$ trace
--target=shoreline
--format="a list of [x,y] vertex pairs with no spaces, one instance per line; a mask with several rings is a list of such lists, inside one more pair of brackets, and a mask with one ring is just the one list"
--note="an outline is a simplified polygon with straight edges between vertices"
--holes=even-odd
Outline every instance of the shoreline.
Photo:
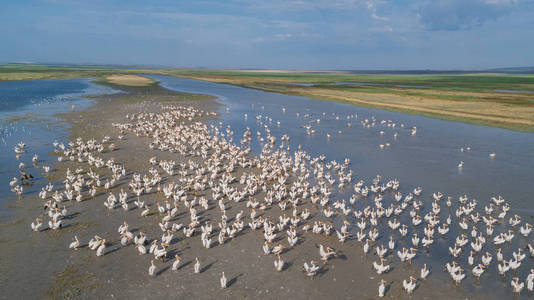
[[[74,263],[71,251],[67,247],[75,232],[91,230],[98,225],[93,216],[83,216],[84,211],[69,207],[73,203],[66,203],[69,213],[74,210],[64,221],[68,225],[60,231],[31,232],[29,225],[42,210],[41,200],[34,193],[6,203],[11,212],[5,222],[0,223],[0,244],[2,248],[2,259],[0,259],[0,280],[4,283],[0,289],[2,300],[7,294],[11,298],[26,298],[69,299],[73,297],[92,298],[91,294],[96,286],[103,284],[95,274],[82,268],[91,258],[86,256]],[[54,115],[69,124],[67,140],[74,140],[81,135],[85,139],[94,137],[103,138],[105,128],[110,129],[116,110],[124,110],[123,106],[132,106],[141,105],[150,96],[156,96],[154,103],[199,101],[203,101],[205,106],[215,108],[218,104],[213,101],[214,97],[207,95],[180,93],[164,89],[155,84],[149,87],[131,87],[114,84],[104,84],[111,87],[121,90],[121,93],[106,95],[90,95],[83,97],[95,102],[83,109]],[[63,176],[66,169],[59,161],[48,161],[44,163],[53,167],[48,178],[58,186],[62,184],[58,180]],[[51,156],[55,158],[52,146],[50,146]],[[81,202],[90,202],[96,204],[94,200]],[[93,80],[94,84],[103,84]],[[125,118],[121,112],[120,118]],[[123,155],[129,156],[130,152]]]
[[[139,218],[140,210],[136,208],[127,213],[120,208],[109,211],[101,204],[108,194],[101,192],[93,199],[87,199],[80,203],[66,203],[70,216],[65,221],[66,227],[60,231],[31,232],[28,225],[42,209],[33,195],[17,201],[16,217],[8,224],[2,224],[2,248],[8,253],[3,257],[21,257],[25,259],[6,262],[8,271],[0,272],[11,276],[2,279],[7,290],[1,292],[16,298],[40,296],[55,299],[61,298],[132,297],[143,299],[176,297],[215,298],[256,298],[279,299],[285,297],[297,299],[320,299],[334,295],[338,298],[375,298],[377,293],[377,278],[383,277],[391,284],[386,297],[407,298],[399,283],[400,272],[413,272],[417,267],[396,263],[393,272],[378,277],[370,266],[371,259],[363,254],[360,246],[353,241],[343,244],[334,243],[335,237],[325,238],[303,233],[301,244],[283,254],[290,266],[281,273],[274,271],[271,258],[261,253],[262,234],[247,229],[232,241],[208,250],[202,248],[198,236],[186,239],[179,233],[172,251],[183,257],[183,267],[176,272],[167,269],[173,258],[164,264],[157,262],[161,273],[153,279],[146,273],[151,258],[139,255],[132,246],[122,247],[117,238],[116,228],[126,220],[135,235],[142,229],[151,238],[158,238],[162,233],[157,226],[158,214],[152,213],[148,218]],[[165,152],[147,150],[148,139],[128,134],[125,140],[116,140],[111,124],[125,120],[125,114],[142,110],[157,112],[161,107],[158,103],[194,106],[205,111],[215,111],[220,107],[211,96],[201,96],[174,92],[156,86],[145,88],[125,88],[131,92],[93,97],[97,102],[83,111],[76,111],[59,115],[71,125],[71,141],[80,136],[85,140],[89,138],[101,139],[105,135],[113,136],[116,150],[102,154],[105,159],[114,158],[126,167],[128,176],[149,168],[148,158],[156,154],[159,159],[172,159],[180,163],[193,158]],[[311,280],[302,274],[302,258],[317,256],[316,243],[334,244],[341,257],[330,261],[316,280]],[[420,284],[416,293],[417,298],[446,297],[458,298],[465,297],[463,289],[450,290],[451,282],[443,280],[439,270],[432,271],[439,274]],[[89,238],[96,233],[110,240],[106,254],[99,258],[85,246]],[[52,179],[56,181],[63,178],[66,168],[74,169],[78,163],[56,163]],[[220,290],[217,283],[221,271],[225,271],[232,286],[225,290]],[[75,233],[81,239],[83,248],[75,252],[67,248]],[[201,257],[203,271],[199,274],[192,274],[192,262],[195,256]],[[232,216],[244,208],[244,202],[230,206],[228,214]],[[218,212],[212,207],[201,216],[208,219]],[[146,198],[164,200],[160,194],[148,194]],[[117,184],[125,188],[128,180],[124,179]],[[487,295],[475,295],[473,299],[485,299]],[[237,170],[234,176],[238,178],[244,170]],[[320,213],[310,206],[317,218]],[[115,194],[121,188],[117,186],[112,189]],[[266,210],[265,215],[271,215],[273,210]],[[187,214],[178,218],[187,220]],[[27,282],[34,283],[28,288]],[[200,119],[204,123],[210,119]]]
[[[366,100],[351,96],[336,95],[336,92],[330,93],[321,93],[314,90],[315,86],[297,86],[285,81],[275,82],[268,81],[262,82],[236,82],[232,79],[222,79],[183,74],[161,74],[163,75],[176,77],[230,85],[269,92],[304,97],[320,101],[329,101],[348,104],[373,109],[380,109],[395,112],[426,117],[448,121],[465,123],[480,126],[485,126],[505,129],[513,131],[534,133],[534,121],[525,119],[518,121],[510,121],[500,117],[472,112],[456,111],[447,111],[410,105],[393,103],[383,103],[379,101]],[[525,94],[520,95],[528,97],[531,95]],[[375,97],[372,93],[370,96]]]
[[[52,69],[47,73],[29,74],[27,78],[13,78],[31,80],[81,78],[96,78],[95,83],[112,84],[105,78],[116,75],[123,76],[163,75],[226,84],[269,92],[300,96],[322,101],[331,101],[364,107],[421,116],[454,122],[493,127],[522,132],[534,132],[534,111],[530,111],[534,103],[534,99],[531,94],[496,93],[494,89],[505,89],[534,88],[534,84],[502,83],[496,84],[493,90],[488,90],[488,84],[482,80],[479,84],[475,81],[471,87],[470,82],[459,82],[462,88],[446,85],[423,89],[368,86],[360,86],[356,85],[347,87],[339,86],[301,86],[293,84],[294,80],[309,80],[320,75],[324,77],[319,82],[330,83],[340,81],[365,80],[362,74],[320,74],[296,72],[258,72],[211,70],[206,71],[171,69],[121,70],[106,69],[88,70]],[[381,82],[385,84],[409,84],[410,80],[415,80],[420,77],[423,83],[413,83],[413,85],[422,84],[426,86],[427,77],[436,75],[378,75],[368,74],[370,84]],[[475,76],[490,78],[495,75],[478,75],[443,75],[442,77],[462,76],[468,78]],[[512,78],[516,75],[500,74],[504,81]]]

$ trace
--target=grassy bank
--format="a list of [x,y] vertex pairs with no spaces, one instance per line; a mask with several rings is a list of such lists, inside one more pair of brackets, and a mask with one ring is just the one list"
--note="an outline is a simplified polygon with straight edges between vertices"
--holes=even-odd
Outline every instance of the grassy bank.
[[[0,80],[24,80],[92,77],[99,83],[110,85],[138,84],[151,85],[156,83],[145,77],[131,76],[137,74],[158,74],[189,78],[228,84],[274,92],[309,97],[313,99],[335,101],[361,106],[384,109],[448,120],[505,128],[514,130],[534,132],[534,94],[526,92],[534,90],[534,76],[484,73],[473,74],[353,74],[346,72],[303,72],[281,71],[236,71],[214,70],[118,68],[91,66],[80,66],[0,65]],[[504,90],[525,91],[517,93],[503,93],[495,90]],[[124,82],[129,77],[130,83]]]
[[[534,93],[505,93],[495,91],[498,89],[528,91],[534,91],[534,77],[498,74],[427,75],[399,75],[383,74],[361,75],[363,74],[264,72],[233,71],[174,70],[169,72],[170,75],[229,84],[275,92],[308,97],[315,99],[337,101],[367,107],[384,109],[448,120],[498,127],[522,131],[534,131]],[[335,84],[343,81],[348,84]]]

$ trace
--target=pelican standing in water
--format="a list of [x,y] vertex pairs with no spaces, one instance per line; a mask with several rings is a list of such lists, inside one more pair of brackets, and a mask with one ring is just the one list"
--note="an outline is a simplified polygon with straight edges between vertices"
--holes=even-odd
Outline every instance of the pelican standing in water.
[[511,285],[514,293],[520,293],[524,287],[524,282],[519,282],[519,278],[518,277],[514,277],[512,281],[511,280]]
[[430,272],[430,271],[427,267],[425,263],[423,267],[421,270],[420,274],[420,278],[424,280],[425,279],[427,278]]
[[416,286],[416,279],[412,276],[410,276],[409,281],[403,280],[403,287],[410,296],[412,292],[413,292]]
[[77,248],[80,244],[80,243],[76,235],[74,237],[74,241],[72,242],[71,243],[69,246],[70,249],[78,250],[78,248]]

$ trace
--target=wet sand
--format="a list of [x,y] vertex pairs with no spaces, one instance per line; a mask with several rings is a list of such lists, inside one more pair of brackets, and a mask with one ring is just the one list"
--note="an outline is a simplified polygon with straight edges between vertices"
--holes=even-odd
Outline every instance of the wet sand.
[[[411,275],[419,275],[420,264],[409,265],[394,259],[389,261],[393,269],[390,273],[381,276],[376,274],[371,265],[377,256],[363,253],[360,243],[352,240],[340,245],[334,234],[328,237],[305,233],[299,228],[299,244],[285,251],[282,256],[286,264],[285,271],[276,272],[273,265],[274,256],[265,256],[261,250],[264,240],[262,230],[252,231],[249,227],[222,246],[217,243],[210,249],[203,249],[198,231],[192,238],[185,238],[182,232],[175,233],[165,262],[157,261],[157,277],[148,276],[148,267],[153,256],[149,254],[140,256],[132,245],[121,246],[117,229],[126,220],[135,236],[140,231],[146,232],[149,239],[160,239],[162,232],[158,225],[161,217],[153,207],[150,216],[143,218],[133,204],[135,198],[127,186],[134,172],[146,174],[151,166],[148,161],[152,156],[168,160],[175,160],[177,164],[191,160],[201,163],[201,158],[152,150],[148,146],[152,139],[128,134],[124,140],[117,140],[118,131],[112,127],[112,123],[125,122],[128,113],[161,111],[161,104],[191,106],[206,111],[216,111],[219,106],[211,96],[194,96],[167,91],[156,86],[122,89],[129,93],[96,97],[96,104],[84,111],[76,111],[60,116],[72,124],[72,139],[79,137],[101,139],[108,134],[117,147],[114,151],[101,154],[104,159],[113,158],[125,166],[127,173],[112,189],[115,194],[123,187],[129,194],[130,211],[126,212],[119,207],[111,211],[102,205],[108,194],[101,188],[94,199],[85,197],[83,202],[64,202],[69,212],[62,230],[31,231],[30,224],[35,217],[43,213],[42,202],[37,195],[25,195],[22,199],[9,201],[16,208],[12,221],[0,225],[0,283],[0,299],[33,299],[42,298],[65,299],[103,298],[134,299],[190,298],[199,299],[253,299],[257,298],[276,299],[286,298],[291,299],[377,299],[379,279],[384,278],[389,284],[385,298],[409,298],[402,288],[402,280]],[[428,280],[420,281],[412,299],[465,299],[466,288],[458,288],[448,280],[443,270],[433,270]],[[316,278],[310,279],[303,274],[302,266],[305,261],[319,260],[318,243],[335,248],[339,255],[324,265]],[[95,234],[109,241],[104,256],[98,257],[85,246]],[[87,167],[86,163],[64,162],[55,164],[55,171],[50,175],[52,181],[64,180],[66,168]],[[216,202],[211,201],[208,210],[200,213],[201,221],[211,220],[217,234],[216,223],[220,216]],[[245,206],[245,201],[229,204],[226,213],[230,220],[241,210],[245,211],[247,224],[249,210]],[[312,216],[306,223],[326,220],[316,207],[307,202],[299,209],[310,208]],[[172,222],[188,224],[190,215],[182,208]],[[164,202],[164,196],[155,192],[141,197],[147,202]],[[182,256],[182,265],[178,271],[169,270],[175,254]],[[77,252],[67,248],[76,234],[82,245]],[[228,289],[220,290],[219,279],[223,270],[228,278]],[[200,257],[201,274],[193,274],[194,257]],[[280,210],[270,208],[259,215],[278,217]],[[232,175],[239,178],[244,170],[237,168]],[[211,199],[210,189],[198,195]],[[174,178],[161,174],[166,182],[172,182]],[[288,245],[284,235],[278,235],[284,239],[276,242]],[[473,298],[488,299],[487,294]],[[256,197],[261,200],[265,195],[261,192]],[[193,121],[207,122],[208,118]]]

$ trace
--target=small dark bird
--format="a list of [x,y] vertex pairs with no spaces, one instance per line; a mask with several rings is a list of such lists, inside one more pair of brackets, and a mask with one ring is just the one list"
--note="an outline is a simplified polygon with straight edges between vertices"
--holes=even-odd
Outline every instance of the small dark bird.
[[30,184],[30,179],[31,179],[35,178],[30,174],[27,174],[25,171],[21,171],[22,174],[20,178],[22,184]]

